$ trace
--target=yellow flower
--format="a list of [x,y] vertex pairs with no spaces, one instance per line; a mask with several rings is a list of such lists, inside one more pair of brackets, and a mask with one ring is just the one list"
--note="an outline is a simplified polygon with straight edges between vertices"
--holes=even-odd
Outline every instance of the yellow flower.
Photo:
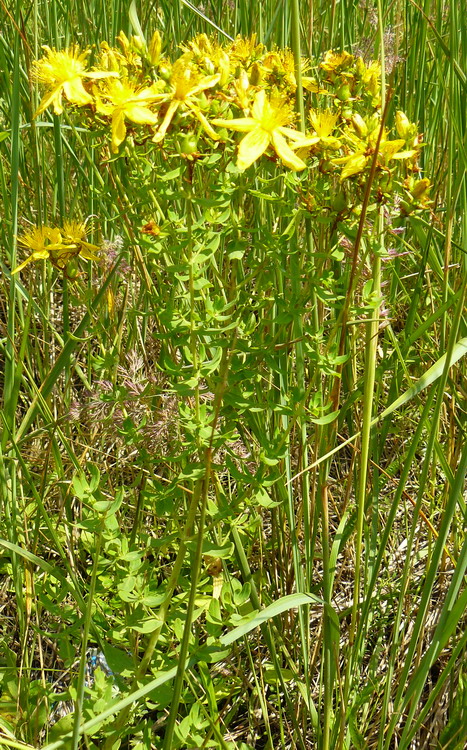
[[305,137],[303,141],[292,145],[292,147],[300,158],[304,156],[308,153],[310,147],[315,145],[320,146],[322,150],[338,150],[342,145],[341,141],[337,138],[331,135],[334,129],[338,119],[338,114],[334,114],[328,110],[321,112],[312,109],[309,114],[310,120],[316,135]]
[[[295,61],[293,53],[289,48],[275,50],[266,54],[259,65],[266,70],[268,74],[273,76],[275,80],[282,84],[283,80],[290,88],[293,93],[297,87]],[[310,63],[306,58],[302,58],[300,66],[302,75],[309,69]]]
[[411,189],[411,193],[414,199],[422,205],[426,205],[430,199],[429,192],[432,186],[430,179],[424,178],[417,181]]
[[119,74],[126,75],[128,62],[122,53],[118,49],[109,46],[107,42],[103,41],[100,44],[100,52],[98,62],[100,69],[113,72]]
[[100,259],[94,253],[99,251],[99,247],[93,244],[87,242],[88,227],[86,225],[86,221],[69,220],[64,222],[61,232],[64,245],[70,248],[75,248],[78,250],[74,254],[78,254],[84,258],[90,260],[97,261]]
[[208,76],[202,76],[181,57],[173,66],[170,79],[170,92],[159,95],[158,100],[169,103],[165,116],[153,139],[156,143],[162,141],[175,114],[179,108],[187,109],[193,113],[211,138],[218,140],[217,135],[201,111],[199,106],[196,102],[196,98],[199,93],[215,86],[220,80],[220,74]]
[[45,226],[40,226],[27,231],[21,236],[17,238],[18,244],[30,249],[32,253],[27,259],[13,270],[11,274],[16,274],[33,261],[50,259],[52,252],[57,252],[63,247],[59,230]]
[[286,126],[292,120],[292,113],[289,106],[280,99],[268,100],[263,89],[256,93],[250,117],[229,120],[219,119],[211,121],[214,125],[241,132],[248,133],[239,143],[237,165],[240,170],[245,170],[265,153],[269,146],[273,148],[283,163],[294,171],[302,170],[307,166],[294,152],[287,142],[286,138],[295,142],[294,146],[306,145],[306,140],[303,134]]
[[219,86],[222,87],[226,84],[230,76],[230,59],[224,48],[213,39],[209,38],[206,34],[202,33],[197,35],[190,41],[185,44],[180,45],[185,54],[182,59],[188,64],[192,60],[204,75],[214,75],[217,73],[220,75]]
[[126,66],[130,66],[140,70],[142,66],[141,56],[145,51],[145,41],[138,36],[132,36],[129,40],[123,31],[120,31],[117,37],[117,40],[122,48],[122,53],[125,60]]
[[332,50],[326,52],[324,60],[320,65],[321,68],[329,72],[340,72],[350,67],[350,66],[354,61],[354,56],[345,51],[337,53]]
[[[368,136],[366,141],[361,140],[349,134],[348,139],[352,145],[352,152],[344,157],[333,159],[333,163],[338,165],[343,164],[345,165],[341,173],[340,178],[340,182],[349,177],[361,173],[370,162],[374,154],[378,137],[379,128],[375,128]],[[399,150],[405,145],[404,139],[387,140],[386,135],[387,135],[385,130],[379,143],[378,154],[378,166],[386,168],[392,159],[403,160],[412,158],[417,152],[413,149],[404,151]]]
[[361,58],[358,58],[356,66],[357,73],[359,74],[363,83],[364,83],[367,90],[375,99],[374,104],[375,106],[379,103],[377,97],[380,91],[381,65],[379,61],[373,61],[367,67]]
[[321,95],[328,95],[330,92],[318,83],[315,78],[307,77],[303,77],[302,82],[303,88],[311,92],[311,93],[315,93]]
[[229,46],[227,50],[229,55],[233,62],[241,64],[247,67],[254,61],[259,59],[265,50],[264,44],[257,43],[257,35],[253,34],[250,38],[244,38],[238,35],[236,38]]
[[29,257],[12,271],[13,275],[20,271],[31,262],[39,260],[50,260],[53,265],[61,270],[65,270],[71,259],[79,255],[90,260],[98,260],[98,257],[91,251],[97,251],[99,247],[86,241],[87,231],[86,222],[76,221],[65,221],[62,229],[45,226],[37,227],[25,232],[22,236],[18,236],[18,244],[28,248],[33,251]]
[[311,124],[321,145],[325,148],[338,149],[341,145],[341,141],[332,135],[338,119],[338,114],[335,114],[328,110],[325,110],[321,112],[311,109],[309,115]]
[[[115,154],[126,135],[125,118],[137,124],[146,124],[155,125],[158,120],[157,115],[148,108],[149,104],[156,101],[160,96],[154,86],[137,88],[135,84],[128,80],[112,80],[107,82],[106,88],[96,94],[96,108],[98,112],[112,118],[111,126],[112,142],[112,150]],[[107,99],[105,103],[102,98]]]
[[98,79],[118,75],[118,73],[109,71],[86,71],[86,59],[90,53],[89,49],[80,53],[78,46],[62,51],[58,51],[44,45],[45,55],[42,59],[33,62],[33,77],[38,81],[45,84],[48,90],[43,98],[34,116],[35,118],[53,104],[54,113],[58,115],[63,112],[62,101],[63,94],[71,103],[81,106],[89,104],[93,101],[92,97],[85,89],[83,85],[83,78]]

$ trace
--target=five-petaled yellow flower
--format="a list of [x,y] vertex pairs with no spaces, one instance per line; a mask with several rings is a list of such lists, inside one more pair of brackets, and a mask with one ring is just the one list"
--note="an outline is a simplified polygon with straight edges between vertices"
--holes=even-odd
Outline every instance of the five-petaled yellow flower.
[[30,263],[34,261],[49,259],[52,252],[58,252],[62,247],[61,235],[59,230],[45,226],[40,226],[27,231],[17,239],[18,243],[23,246],[32,250],[31,255],[22,263],[13,270],[12,274],[17,273]]
[[65,270],[71,259],[79,255],[90,260],[99,260],[93,251],[97,251],[99,247],[86,241],[87,230],[85,222],[75,221],[65,221],[62,229],[45,226],[36,227],[23,233],[17,240],[19,244],[32,250],[31,255],[22,263],[13,270],[11,274],[16,274],[30,263],[39,260],[50,260],[53,265],[61,270]]
[[197,94],[218,84],[221,78],[221,74],[202,76],[181,57],[173,66],[170,81],[170,93],[160,94],[159,101],[169,103],[164,118],[153,139],[156,143],[162,141],[175,114],[179,108],[190,110],[197,118],[205,130],[212,139],[219,140],[217,135],[202,112],[196,100]]
[[69,220],[65,220],[62,229],[61,227],[62,241],[65,248],[75,249],[73,255],[79,255],[88,260],[97,261],[100,259],[94,254],[99,251],[99,246],[92,244],[87,241],[87,236],[89,229],[85,221]]
[[304,169],[307,165],[294,152],[287,142],[286,138],[294,142],[294,148],[298,148],[302,145],[306,145],[306,138],[303,134],[287,126],[292,120],[292,113],[289,106],[281,99],[268,100],[263,89],[256,93],[250,117],[229,120],[219,119],[212,120],[212,124],[248,134],[239,143],[237,165],[240,170],[245,170],[265,153],[270,145],[286,166],[295,171]]
[[[148,105],[156,101],[160,95],[153,86],[149,87],[138,87],[129,80],[112,80],[107,82],[106,87],[100,92],[96,92],[96,108],[98,112],[112,118],[111,127],[111,136],[112,150],[115,154],[126,135],[125,118],[137,124],[146,124],[155,125],[158,120],[157,115],[149,109]],[[103,101],[104,97],[107,101]]]
[[316,135],[311,137],[309,141],[319,142],[322,148],[326,149],[336,150],[341,147],[341,140],[332,135],[334,131],[338,118],[338,114],[330,111],[326,110],[320,112],[312,109],[309,114],[311,124]]
[[[345,165],[341,173],[340,178],[340,182],[349,177],[361,173],[370,162],[375,152],[379,129],[377,128],[369,133],[366,142],[356,137],[349,137],[349,140],[352,144],[352,152],[345,156],[333,159],[333,163],[338,165],[343,164]],[[404,160],[412,158],[416,153],[415,149],[400,151],[405,144],[404,139],[387,140],[387,134],[384,130],[378,148],[378,159],[377,163],[379,167],[387,168],[390,161],[394,159],[399,160]]]
[[36,80],[46,85],[47,90],[34,116],[35,118],[52,104],[54,113],[58,115],[63,112],[62,99],[63,94],[71,103],[82,106],[92,103],[93,99],[83,86],[83,78],[99,79],[111,76],[118,76],[116,72],[92,71],[86,70],[86,59],[90,53],[90,49],[80,52],[78,47],[74,46],[61,52],[44,45],[46,54],[42,59],[33,62],[32,74]]

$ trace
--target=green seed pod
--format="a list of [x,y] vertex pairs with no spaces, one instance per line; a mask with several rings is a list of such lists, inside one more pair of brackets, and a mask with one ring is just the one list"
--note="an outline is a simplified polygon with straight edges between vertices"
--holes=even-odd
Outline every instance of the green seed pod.
[[67,277],[71,279],[75,279],[79,273],[79,267],[78,262],[76,257],[72,257],[66,266],[65,272]]
[[182,140],[180,147],[181,153],[185,155],[190,155],[198,152],[198,143],[197,139],[193,133],[187,133]]
[[343,83],[339,88],[337,92],[336,93],[336,97],[341,101],[348,101],[351,97],[351,92],[348,83]]
[[161,78],[166,81],[169,81],[171,76],[171,66],[165,63],[161,63],[158,68],[158,73]]
[[261,82],[261,71],[257,63],[256,62],[252,64],[251,70],[249,76],[249,80],[251,85],[255,86],[259,86]]
[[319,170],[323,173],[329,173],[334,171],[334,166],[330,160],[325,159],[321,159],[319,165]]
[[333,196],[331,203],[332,208],[335,212],[340,213],[347,208],[347,202],[345,193],[343,191],[339,191],[338,193]]

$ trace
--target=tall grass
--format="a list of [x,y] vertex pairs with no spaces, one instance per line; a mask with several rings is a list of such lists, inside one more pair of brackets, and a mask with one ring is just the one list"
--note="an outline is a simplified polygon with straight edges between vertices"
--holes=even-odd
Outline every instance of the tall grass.
[[[4,367],[0,470],[0,536],[2,589],[0,679],[0,745],[7,747],[88,748],[366,748],[463,748],[466,740],[465,528],[466,420],[467,147],[465,114],[467,33],[461,7],[455,2],[245,2],[56,2],[6,0],[0,7],[0,186],[3,204],[0,353]],[[113,164],[101,158],[93,133],[67,114],[32,119],[41,95],[30,76],[31,64],[46,46],[113,44],[117,33],[138,34],[138,25],[148,37],[159,28],[168,57],[197,33],[216,34],[219,40],[254,34],[270,48],[287,46],[315,64],[327,49],[345,50],[383,61],[386,121],[402,108],[424,134],[423,171],[433,181],[431,210],[408,218],[396,258],[386,263],[381,209],[376,229],[379,246],[366,244],[365,204],[351,253],[340,262],[328,258],[336,233],[310,217],[293,225],[283,208],[297,184],[261,173],[252,186],[245,175],[214,184],[207,170],[170,174],[175,165],[161,162],[141,173],[131,150]],[[105,262],[89,265],[75,284],[44,263],[12,277],[18,258],[16,236],[26,225],[59,224],[69,216],[96,216],[94,242],[106,240]],[[168,216],[174,231],[156,257],[139,230],[142,224]],[[97,670],[92,685],[86,675],[89,645],[103,652],[114,675]],[[307,127],[299,76],[296,105],[301,129]],[[54,723],[51,713],[68,701],[73,711]],[[331,300],[325,283],[330,266],[337,282]],[[364,287],[372,305],[357,308]],[[209,295],[199,281],[201,268],[209,282]]]

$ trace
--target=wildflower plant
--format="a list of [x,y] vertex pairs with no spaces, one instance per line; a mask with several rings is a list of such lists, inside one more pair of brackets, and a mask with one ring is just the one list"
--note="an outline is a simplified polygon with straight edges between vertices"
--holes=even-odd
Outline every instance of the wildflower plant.
[[[80,220],[62,221],[58,227],[42,225],[18,234],[18,245],[30,254],[12,271],[15,275],[34,261],[46,260],[69,280],[76,279],[78,258],[94,261],[88,289],[72,287],[88,311],[63,350],[68,356],[85,332],[91,342],[88,368],[64,369],[67,388],[75,376],[77,396],[61,418],[73,438],[85,426],[93,438],[80,444],[85,469],[75,460],[66,492],[79,506],[77,527],[86,553],[80,565],[95,559],[96,636],[110,638],[127,653],[120,689],[143,697],[136,707],[126,699],[104,729],[96,720],[91,737],[106,750],[118,745],[135,723],[134,741],[149,742],[154,720],[165,725],[165,738],[154,745],[166,749],[198,744],[218,731],[217,703],[245,693],[239,671],[208,670],[207,664],[227,658],[228,632],[238,632],[267,603],[294,595],[292,628],[303,635],[282,664],[274,663],[280,712],[295,692],[314,736],[330,738],[345,733],[359,707],[359,684],[351,672],[364,637],[355,608],[345,619],[335,613],[333,565],[351,536],[364,537],[365,495],[375,382],[382,388],[388,365],[378,346],[393,314],[389,290],[400,260],[410,249],[404,233],[431,209],[431,181],[421,173],[422,135],[385,89],[380,64],[341,50],[330,50],[319,60],[296,60],[289,49],[267,48],[253,36],[224,42],[199,33],[170,56],[158,31],[149,40],[120,33],[114,46],[104,40],[98,48],[45,49],[44,56],[33,64],[33,78],[45,88],[36,116],[61,115],[92,143],[93,178],[114,205],[101,220],[127,239],[89,243],[90,226]],[[362,425],[360,488],[350,514],[347,495],[335,513],[334,541],[329,520],[333,454],[342,435],[351,437],[355,412]],[[307,620],[314,605],[322,612],[323,670],[330,682],[315,695],[309,678],[303,691],[295,663],[313,663]],[[247,551],[256,560],[278,556],[287,574],[272,581],[249,567]],[[271,659],[277,659],[272,638],[279,638],[283,607],[261,631]],[[101,475],[92,465],[93,456],[108,451],[110,469]],[[201,703],[188,667],[196,663],[204,689]],[[366,536],[378,533],[380,518],[376,488],[374,515]],[[21,441],[38,407],[34,401],[18,432]],[[113,696],[103,683],[101,710],[107,710]],[[53,386],[47,378],[40,394],[46,400]],[[303,97],[304,120],[297,115],[297,97]],[[352,602],[361,601],[358,572]],[[66,522],[74,523],[75,506],[68,506]],[[162,691],[150,686],[167,673]],[[364,654],[371,666],[376,658],[369,650]],[[62,377],[60,357],[53,376]],[[78,628],[78,614],[68,614]]]

